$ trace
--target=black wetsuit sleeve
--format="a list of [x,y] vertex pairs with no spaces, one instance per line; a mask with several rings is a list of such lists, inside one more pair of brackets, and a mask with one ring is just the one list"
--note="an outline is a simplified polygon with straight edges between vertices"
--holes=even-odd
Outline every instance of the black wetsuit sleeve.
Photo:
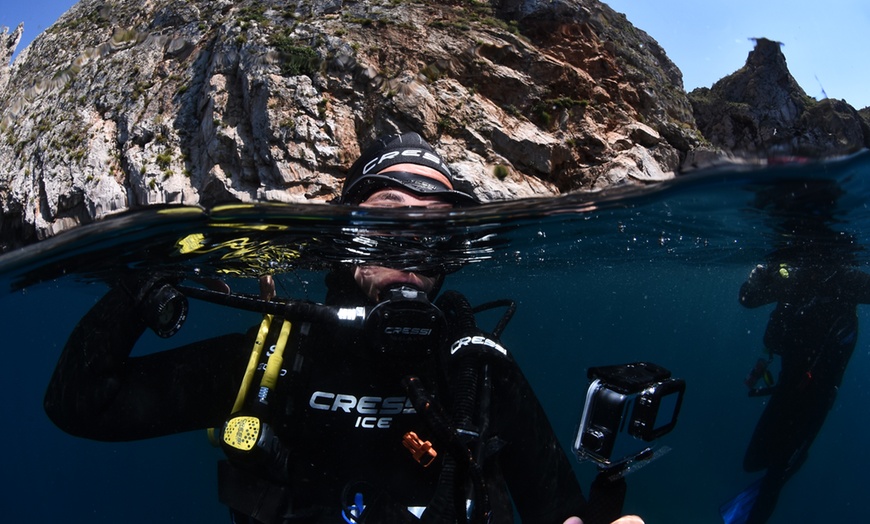
[[495,401],[495,423],[498,428],[498,434],[505,442],[504,448],[499,452],[499,461],[515,505],[524,523],[561,523],[570,516],[584,516],[586,500],[571,467],[569,460],[555,434],[544,410],[518,366],[512,365],[498,369],[493,397]]
[[757,265],[752,271],[747,279],[742,285],[739,292],[739,300],[742,305],[749,308],[754,308],[780,300],[782,292],[780,278],[770,267],[763,265]]
[[45,395],[44,408],[50,419],[64,431],[81,437],[108,441],[135,440],[220,425],[228,414],[238,390],[251,347],[245,335],[228,335],[168,351],[133,357],[129,354],[146,328],[136,312],[133,301],[126,292],[116,288],[110,291],[83,317],[70,336],[59,360]]
[[870,275],[851,269],[823,267],[793,270],[785,276],[779,273],[779,269],[759,264],[740,288],[739,300],[742,305],[752,308],[775,302],[790,302],[804,300],[809,296],[834,298],[838,301],[856,304],[870,304]]

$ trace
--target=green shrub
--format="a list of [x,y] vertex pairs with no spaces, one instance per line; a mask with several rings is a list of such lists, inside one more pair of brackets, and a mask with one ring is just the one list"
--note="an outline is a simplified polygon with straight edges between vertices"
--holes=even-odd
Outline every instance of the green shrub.
[[172,158],[172,154],[168,151],[164,151],[156,156],[156,162],[161,168],[166,169],[170,166]]
[[277,51],[281,59],[281,71],[284,76],[295,76],[302,75],[311,76],[319,70],[321,61],[315,50],[310,47],[297,45],[295,41],[290,34],[288,29],[277,34],[273,34],[270,38],[270,43]]

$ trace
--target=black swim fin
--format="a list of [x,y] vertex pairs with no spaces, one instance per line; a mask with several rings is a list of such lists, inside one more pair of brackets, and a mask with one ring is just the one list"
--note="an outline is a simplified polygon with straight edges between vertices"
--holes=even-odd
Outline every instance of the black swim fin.
[[719,511],[724,523],[725,524],[745,524],[758,495],[761,484],[761,478],[752,484],[732,499],[720,506]]

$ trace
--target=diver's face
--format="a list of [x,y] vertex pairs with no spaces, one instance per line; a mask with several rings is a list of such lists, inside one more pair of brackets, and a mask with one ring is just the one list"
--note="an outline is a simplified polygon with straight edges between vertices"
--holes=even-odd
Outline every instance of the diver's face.
[[357,266],[354,270],[354,278],[357,284],[369,298],[375,301],[379,301],[381,292],[394,285],[408,285],[423,292],[428,293],[441,281],[442,276],[430,277],[411,272],[378,266]]
[[437,197],[420,197],[406,191],[398,189],[389,188],[377,191],[373,193],[360,204],[360,207],[379,208],[414,208],[437,209],[449,209],[453,207],[449,202],[446,202]]
[[[401,189],[387,188],[375,192],[368,196],[364,201],[360,203],[360,207],[374,207],[387,208],[408,207],[434,209],[448,209],[454,207],[449,203],[437,197],[419,197],[410,192]],[[433,168],[416,164],[402,163],[387,167],[379,172],[399,171],[419,174],[443,183],[452,188],[450,181],[441,173]]]
[[[376,301],[381,300],[380,293],[391,286],[405,284],[428,293],[436,286],[443,277],[439,276],[425,276],[412,272],[378,266],[357,266],[354,271],[354,280],[369,298]],[[448,209],[453,205],[436,197],[420,197],[404,190],[389,188],[374,192],[367,199],[361,203],[359,207],[396,208],[405,208]]]

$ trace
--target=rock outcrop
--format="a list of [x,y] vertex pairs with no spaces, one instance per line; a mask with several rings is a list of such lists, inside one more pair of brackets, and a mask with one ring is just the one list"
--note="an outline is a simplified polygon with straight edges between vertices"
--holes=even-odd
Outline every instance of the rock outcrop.
[[82,0],[22,52],[12,65],[9,82],[0,95],[0,187],[4,233],[12,244],[40,238],[127,208],[163,203],[212,205],[221,201],[328,201],[336,195],[344,172],[366,142],[379,133],[403,130],[419,131],[443,153],[455,171],[472,182],[484,200],[506,199],[661,180],[673,176],[686,152],[700,140],[678,70],[652,38],[629,25],[624,16],[593,0],[475,2],[284,1],[256,2],[158,0],[150,2]]
[[689,94],[698,128],[713,145],[724,150],[753,157],[780,156],[800,156],[813,157],[848,154],[870,146],[870,127],[857,111],[844,101],[832,99],[815,100],[807,95],[790,74],[779,42],[758,37],[754,50],[750,52],[745,66],[734,73],[721,79],[710,88],[695,89]]
[[10,33],[9,28],[4,27],[0,28],[0,92],[3,91],[9,79],[10,64],[12,56],[20,41],[23,31],[23,23]]

